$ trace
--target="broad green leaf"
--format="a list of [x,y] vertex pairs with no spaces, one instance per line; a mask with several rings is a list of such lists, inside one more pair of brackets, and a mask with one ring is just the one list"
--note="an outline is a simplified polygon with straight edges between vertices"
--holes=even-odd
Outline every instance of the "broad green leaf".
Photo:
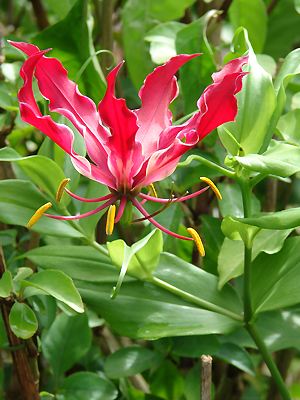
[[198,376],[201,376],[200,362],[198,362],[189,370],[185,376],[185,384],[184,393],[186,400],[199,400],[201,395],[200,393],[201,387],[201,381]]
[[229,11],[229,17],[234,29],[236,29],[242,26],[247,30],[249,35],[249,39],[252,44],[254,51],[258,53],[262,53],[267,32],[267,17],[266,6],[263,0],[253,0],[250,2],[246,0],[234,0],[231,4]]
[[0,88],[0,108],[4,110],[14,112],[18,112],[19,109],[17,99],[13,98],[10,94],[5,91],[4,89]]
[[269,16],[268,28],[265,52],[276,59],[285,57],[287,53],[295,48],[299,42],[300,38],[299,25],[299,14],[296,12],[295,7],[294,0],[285,0],[283,1],[278,1],[272,12]]
[[164,23],[160,24],[151,29],[147,34],[145,38],[146,41],[150,42],[150,53],[152,61],[157,64],[161,64],[166,62],[172,57],[176,55],[176,51],[175,42],[177,33],[185,26],[184,24],[174,21]]
[[[83,65],[95,52],[91,35],[91,29],[92,29],[90,17],[88,13],[88,6],[86,0],[78,0],[64,19],[39,33],[31,41],[42,48],[53,48],[50,55],[58,58],[68,70],[70,79],[77,80],[78,72]],[[94,55],[82,75],[82,79],[79,82],[80,89],[96,101],[105,94],[105,80],[97,59]]]
[[73,366],[80,358],[86,354],[90,347],[91,343],[91,331],[88,325],[88,320],[85,314],[70,317],[62,313],[58,315],[48,331],[46,331],[42,337],[42,348],[44,356],[51,366],[57,380],[66,371]]
[[[51,296],[64,303],[75,311],[80,313],[84,312],[84,307],[80,295],[77,290],[73,283],[72,279],[62,272],[58,270],[46,270],[37,273],[32,276],[29,280],[23,281],[24,286],[31,286],[42,291]],[[26,290],[25,293],[26,296]]]
[[108,242],[107,245],[108,250],[113,263],[121,271],[113,294],[115,296],[119,291],[127,271],[129,275],[142,280],[148,280],[152,275],[158,263],[160,255],[162,251],[163,243],[162,234],[160,230],[156,229],[139,241],[135,243],[130,247],[121,239],[112,242]]
[[109,378],[113,379],[117,379],[132,376],[154,367],[160,362],[161,356],[157,353],[151,350],[144,347],[136,346],[131,346],[120,349],[108,356],[105,361],[104,365],[104,369],[105,373]]
[[29,306],[24,303],[19,303],[15,302],[10,311],[9,318],[9,322],[11,329],[16,336],[23,339],[28,339],[34,335],[38,328],[38,324],[37,319],[34,312]]
[[[225,283],[234,278],[243,274],[244,250],[244,244],[240,241],[235,241],[225,238],[219,253],[218,261],[219,283],[219,288],[222,288]],[[273,254],[281,250],[282,247],[287,236],[290,234],[291,230],[262,230],[257,233],[253,243],[252,258],[253,261],[262,251],[268,254]]]
[[225,236],[232,240],[237,241],[242,240],[246,246],[251,246],[253,241],[253,240],[259,231],[258,227],[245,223],[245,219],[241,219],[227,216],[223,220],[221,226],[222,231]]
[[55,195],[60,183],[65,177],[63,172],[59,166],[55,162],[50,159],[46,157],[35,155],[36,156],[21,157],[14,149],[7,147],[0,149],[0,161],[4,161],[17,162],[18,164],[25,173],[32,181],[49,195],[53,198],[55,198]]
[[95,400],[113,400],[117,398],[118,392],[114,385],[111,382],[95,373],[89,372],[76,372],[69,376],[64,380],[62,385],[59,390],[59,393],[57,397],[58,400],[88,400],[86,399]]
[[149,11],[153,17],[153,18],[157,19],[161,21],[167,21],[181,18],[184,15],[185,9],[192,5],[196,0],[182,0],[179,2],[175,2],[172,0],[151,0],[149,3]]
[[214,356],[224,361],[253,376],[255,373],[253,362],[248,352],[242,348],[232,343],[223,343],[216,354],[214,352]]
[[251,225],[261,228],[274,230],[277,229],[288,229],[295,228],[300,226],[300,208],[290,208],[285,210],[271,213],[266,213],[256,216],[249,218],[238,218],[235,220],[244,224]]
[[[235,122],[227,123],[221,126],[218,130],[221,140],[228,151],[234,155],[245,155],[259,152],[265,140],[265,136],[267,135],[271,118],[275,109],[276,102],[276,98],[271,76],[261,67],[257,60],[247,35],[247,31],[240,27],[236,32],[233,41],[235,52],[228,55],[227,60],[239,56],[248,50],[249,58],[248,65],[249,75],[243,78],[243,86],[242,90],[238,95],[238,113]],[[235,137],[234,141],[231,136]]]
[[148,48],[149,48],[149,44],[144,39],[148,32],[154,25],[154,20],[149,11],[149,0],[139,1],[141,0],[128,0],[124,6],[122,13],[123,40],[126,62],[130,77],[136,89],[139,89],[146,75],[151,72],[153,64],[152,64]]
[[[118,333],[126,336],[150,339],[169,336],[178,336],[196,334],[207,334],[227,332],[240,324],[228,317],[199,308],[196,304],[184,300],[180,297],[173,294],[150,283],[136,282],[124,282],[118,297],[114,300],[110,300],[111,284],[96,284],[78,281],[77,285],[84,300],[92,309],[101,314]],[[206,272],[171,255],[162,253],[159,265],[155,275],[160,279],[189,293],[237,314],[241,314],[241,303],[234,290],[229,286],[224,287],[221,292],[217,289],[218,278]],[[138,302],[139,308],[135,307]]]
[[5,229],[1,231],[0,232],[0,246],[6,246],[10,245],[15,246],[16,242],[16,239],[18,231],[15,229]]
[[[8,224],[26,226],[27,223],[36,210],[49,200],[41,194],[31,182],[14,179],[10,180],[4,180],[0,181],[0,221]],[[49,235],[64,237],[78,238],[82,237],[82,233],[81,233],[64,221],[55,220],[44,217],[39,220],[32,228],[32,230]]]
[[234,157],[235,162],[236,161],[246,169],[268,175],[274,175],[282,177],[287,177],[299,171],[300,171],[300,147],[286,143],[273,140],[265,153],[261,154],[252,154],[242,157]]
[[184,383],[182,375],[176,366],[170,360],[165,360],[160,366],[153,374],[151,378],[151,382],[150,387],[152,393],[158,396],[163,399],[181,400],[183,395],[184,387]]
[[6,270],[2,275],[0,279],[0,297],[4,297],[2,298],[8,297],[11,293],[13,289],[12,281],[12,277],[10,271]]
[[[224,217],[229,215],[232,216],[241,217],[244,215],[242,195],[239,186],[235,183],[219,183],[218,187],[222,195],[222,200],[218,202],[221,214]],[[260,212],[260,203],[258,199],[252,194],[251,199],[252,212]]]
[[172,354],[182,357],[197,358],[201,357],[201,355],[206,354],[213,354],[217,353],[218,349],[219,349],[220,345],[219,341],[216,335],[210,335],[204,336],[206,335],[201,336],[197,335],[197,336],[176,337],[172,339],[173,345],[172,350]]
[[62,246],[49,245],[36,248],[25,253],[25,257],[44,269],[54,269],[61,270],[73,279],[95,282],[107,282],[113,284],[115,283],[118,277],[118,272],[108,256],[103,255],[98,251],[92,247],[86,246],[70,246],[72,245]]
[[[259,332],[270,352],[273,352],[284,349],[293,348],[300,349],[300,338],[299,334],[300,322],[300,312],[299,307],[286,310],[281,310],[266,312],[257,315],[256,324]],[[234,343],[241,347],[256,348],[256,346],[245,329],[242,328],[224,337],[224,341]]]
[[252,266],[251,291],[253,307],[256,313],[266,311],[277,309],[294,305],[300,302],[300,294],[298,284],[300,277],[300,256],[299,252],[300,238],[296,237],[287,239],[281,251],[273,255],[261,254],[254,262]]
[[295,109],[280,117],[279,122],[278,120],[277,128],[279,131],[284,140],[288,142],[289,143],[300,146],[300,109]]
[[184,99],[185,113],[187,114],[195,111],[197,107],[196,103],[205,87],[212,82],[211,75],[216,69],[212,50],[206,36],[206,32],[207,26],[212,17],[216,14],[216,10],[212,10],[197,20],[189,24],[178,32],[176,38],[176,49],[178,54],[187,53],[187,54],[198,53],[202,53],[204,54],[190,61],[180,69],[180,75],[181,89]]

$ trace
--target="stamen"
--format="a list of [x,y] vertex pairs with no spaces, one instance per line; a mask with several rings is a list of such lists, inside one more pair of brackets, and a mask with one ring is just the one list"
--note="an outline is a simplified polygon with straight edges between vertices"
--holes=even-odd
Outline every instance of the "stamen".
[[62,180],[57,190],[56,195],[56,202],[58,203],[60,202],[65,189],[65,188],[70,181],[70,179],[68,178],[66,178]]
[[50,201],[39,208],[29,220],[27,224],[26,225],[27,228],[31,228],[44,214],[48,209],[52,207],[52,203]]
[[199,252],[202,257],[206,256],[205,255],[205,250],[201,239],[199,235],[196,230],[190,227],[191,228],[187,228],[188,233],[189,233],[194,241]]
[[155,188],[153,184],[150,184],[148,187],[148,188],[150,195],[156,198],[158,198],[158,196]]
[[112,235],[114,229],[115,221],[116,206],[115,205],[111,205],[109,208],[107,216],[106,225],[106,234],[108,235]]
[[115,196],[108,201],[95,209],[82,214],[75,215],[71,216],[67,216],[48,214],[43,214],[49,218],[60,220],[75,220],[84,218],[95,214],[101,211],[109,206],[114,203],[117,199],[117,197]]
[[125,196],[123,196],[120,201],[120,203],[117,214],[115,220],[115,224],[119,222],[124,212],[126,205],[127,201]]
[[185,240],[193,240],[193,238],[188,237],[180,235],[176,233],[169,230],[160,224],[155,220],[148,215],[147,212],[136,199],[132,198],[134,199],[131,200],[133,204],[141,213],[147,219],[155,226],[162,231],[176,238],[182,239]]
[[163,203],[169,203],[169,202],[173,203],[178,202],[182,202],[192,198],[196,197],[201,194],[208,190],[210,186],[208,186],[204,188],[199,190],[198,191],[191,194],[186,195],[181,197],[169,199],[152,197],[152,196],[144,194],[145,193],[139,193],[139,197],[140,197],[145,200],[149,200],[154,202]]
[[66,193],[70,194],[69,195],[77,200],[85,202],[99,202],[104,201],[110,199],[114,196],[112,193],[106,195],[98,198],[90,198],[90,199],[79,196],[69,190],[70,189],[65,188]]
[[218,199],[221,200],[222,200],[222,196],[219,190],[213,182],[207,177],[200,177],[200,180],[208,184],[215,194]]

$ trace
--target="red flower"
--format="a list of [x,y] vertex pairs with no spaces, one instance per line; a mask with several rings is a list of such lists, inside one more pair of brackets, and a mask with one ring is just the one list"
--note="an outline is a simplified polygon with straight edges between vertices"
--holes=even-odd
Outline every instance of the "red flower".
[[[179,92],[175,75],[180,67],[199,54],[188,55],[184,54],[173,57],[165,64],[156,68],[146,79],[139,93],[142,105],[140,109],[132,110],[127,108],[125,100],[115,97],[115,81],[122,62],[107,75],[107,90],[97,109],[92,100],[80,93],[76,84],[68,79],[67,72],[57,59],[44,56],[47,51],[42,51],[34,45],[20,42],[9,42],[15,47],[24,52],[28,57],[22,66],[21,73],[24,83],[18,94],[22,119],[44,133],[69,154],[74,166],[82,175],[108,186],[111,194],[97,199],[84,199],[65,189],[72,197],[84,201],[106,202],[92,211],[85,214],[74,216],[58,216],[47,214],[50,218],[69,220],[86,217],[118,202],[119,206],[115,222],[113,212],[108,219],[114,223],[120,220],[126,204],[129,200],[150,221],[158,228],[176,237],[188,240],[192,238],[179,235],[164,228],[149,215],[137,198],[159,202],[182,201],[200,194],[210,186],[193,194],[177,199],[161,199],[141,193],[143,188],[170,175],[175,169],[180,157],[218,126],[235,118],[237,111],[237,102],[235,96],[242,88],[242,78],[246,73],[242,71],[242,66],[247,63],[247,56],[230,61],[220,72],[213,74],[213,84],[207,87],[197,102],[198,110],[188,121],[181,125],[172,126],[172,115],[169,109],[169,105]],[[77,154],[73,148],[73,132],[65,125],[57,123],[48,115],[42,115],[35,100],[32,85],[35,76],[41,93],[49,102],[49,110],[64,115],[84,138],[87,153],[91,162],[86,158]]]

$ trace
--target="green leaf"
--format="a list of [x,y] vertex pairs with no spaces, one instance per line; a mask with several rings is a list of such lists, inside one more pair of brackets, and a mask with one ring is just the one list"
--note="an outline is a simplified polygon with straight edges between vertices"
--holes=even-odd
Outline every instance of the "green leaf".
[[160,24],[151,29],[147,34],[145,38],[146,41],[150,42],[150,53],[152,61],[157,64],[161,64],[166,62],[172,57],[176,55],[175,39],[177,34],[185,25],[181,23],[174,21],[164,23]]
[[132,376],[154,367],[160,362],[161,356],[157,353],[149,349],[143,347],[135,346],[131,346],[120,349],[108,356],[105,361],[104,365],[104,369],[105,373],[109,378],[113,379],[117,379]]
[[157,19],[161,21],[167,21],[171,20],[178,19],[184,16],[185,9],[192,5],[196,0],[182,0],[179,2],[175,2],[172,0],[151,0],[149,3],[149,11],[153,17],[153,18]]
[[27,252],[24,256],[36,264],[44,269],[54,269],[61,270],[73,279],[82,280],[92,282],[107,282],[112,283],[116,282],[118,275],[116,268],[112,265],[109,257],[102,254],[92,247],[86,246],[71,246],[73,245],[61,246],[49,245],[36,248]]
[[253,362],[250,356],[247,351],[240,347],[232,343],[223,343],[221,347],[219,348],[218,352],[214,354],[214,356],[228,363],[253,376],[255,375],[255,372]]
[[127,271],[129,275],[142,280],[148,280],[151,276],[157,266],[163,246],[163,240],[161,231],[156,229],[139,241],[134,244],[130,247],[121,239],[107,243],[107,247],[112,261],[120,270],[120,274],[115,289],[114,287],[113,297],[115,297],[119,291]]
[[[219,254],[218,261],[219,283],[219,288],[222,288],[225,283],[234,278],[243,274],[244,250],[244,244],[240,241],[235,241],[225,238]],[[291,230],[262,230],[257,233],[253,243],[252,260],[253,260],[262,252],[269,254],[274,254],[281,250],[282,247],[287,236],[290,234]]]
[[290,208],[285,210],[277,212],[263,214],[249,218],[238,218],[235,220],[244,224],[251,225],[261,228],[274,230],[277,229],[288,229],[295,228],[300,226],[300,208]]
[[203,16],[185,27],[178,32],[176,38],[176,49],[178,54],[186,53],[189,54],[202,52],[204,54],[190,61],[180,69],[180,84],[184,100],[185,112],[187,114],[192,112],[197,109],[196,103],[199,98],[201,93],[211,81],[211,75],[216,69],[212,50],[208,42],[206,35],[207,26],[212,17],[216,14],[216,10],[211,10]]
[[221,226],[222,231],[226,237],[232,240],[242,240],[248,248],[251,246],[254,238],[259,231],[256,226],[251,226],[251,224],[247,224],[244,220],[241,223],[241,219],[227,216],[223,220]]
[[[219,183],[218,187],[222,195],[222,200],[218,202],[221,214],[224,217],[229,215],[239,217],[243,216],[243,203],[241,191],[239,187],[236,183]],[[253,212],[260,212],[260,202],[252,193],[251,198],[251,206]]]
[[37,319],[34,312],[29,306],[24,303],[19,303],[15,302],[10,311],[9,318],[9,322],[11,329],[16,336],[23,339],[28,339],[34,335],[38,328],[38,324]]
[[[248,65],[249,75],[243,79],[243,86],[242,90],[238,95],[238,114],[235,122],[227,123],[221,126],[218,130],[221,140],[228,151],[234,155],[256,153],[260,150],[265,140],[265,136],[267,135],[271,118],[275,109],[276,102],[276,98],[271,76],[261,67],[257,60],[250,43],[245,29],[241,28],[236,31],[233,41],[235,52],[227,56],[227,60],[241,55],[248,50],[249,58]],[[238,142],[241,148],[235,143]],[[234,141],[230,135],[236,139]]]
[[124,6],[122,14],[123,38],[123,42],[127,66],[130,77],[136,89],[139,89],[146,75],[151,72],[153,66],[148,49],[150,45],[143,40],[149,30],[154,26],[154,22],[153,18],[149,12],[149,0],[139,1],[141,0],[128,0]]
[[172,354],[182,357],[197,358],[201,357],[201,355],[206,354],[216,354],[220,346],[219,340],[218,340],[217,336],[213,335],[202,336],[196,335],[198,336],[194,336],[176,337],[172,339],[173,343]]
[[[31,217],[39,207],[48,201],[36,188],[31,182],[14,179],[9,180],[4,180],[0,181],[0,221],[8,224],[25,226]],[[82,237],[82,233],[81,233],[64,221],[54,220],[44,217],[33,226],[32,230],[42,233],[62,237],[69,237],[78,238]]]
[[255,52],[261,53],[263,49],[266,37],[267,31],[267,15],[266,8],[265,4],[263,0],[253,0],[250,2],[246,0],[234,0],[231,4],[229,11],[229,15],[230,21],[235,30],[241,26],[248,30],[249,38]]
[[0,281],[0,297],[4,297],[2,298],[8,297],[11,293],[13,289],[12,281],[12,277],[10,271],[6,270],[2,275]]
[[[77,290],[73,283],[72,279],[62,272],[57,270],[47,270],[36,273],[32,276],[30,280],[23,281],[24,286],[31,286],[42,291],[51,296],[64,303],[72,309],[79,313],[83,313],[84,309],[82,301],[80,295]],[[26,296],[26,290],[25,293]]]
[[300,146],[300,109],[296,109],[287,113],[280,117],[279,122],[278,120],[277,128],[279,131],[284,140],[292,144]]
[[[184,300],[180,297],[147,282],[124,282],[118,297],[114,300],[110,300],[111,284],[96,284],[78,281],[77,285],[84,300],[92,309],[101,314],[118,333],[126,336],[150,339],[169,336],[178,336],[196,334],[207,334],[227,332],[240,324],[228,317],[199,308],[193,303]],[[221,292],[217,289],[218,278],[169,254],[162,253],[159,265],[155,274],[158,278],[191,294],[214,304],[227,309],[237,314],[241,314],[241,304],[239,299],[232,287],[226,285]],[[138,302],[139,308],[135,307]]]
[[113,400],[117,398],[118,392],[114,385],[109,381],[99,376],[98,374],[90,372],[76,372],[69,376],[64,380],[62,385],[59,390],[58,400],[88,400],[86,399],[95,400]]
[[21,157],[14,149],[7,147],[0,149],[0,161],[4,161],[17,162],[18,164],[28,177],[38,186],[53,198],[55,199],[55,195],[60,183],[65,177],[63,172],[59,166],[53,161],[47,157],[35,155],[36,156]]
[[169,360],[165,360],[155,372],[152,376],[150,388],[152,393],[166,400],[170,399],[175,400],[181,400],[183,395],[184,387],[184,383],[182,375],[173,363]]
[[281,251],[273,255],[269,255],[261,254],[254,262],[252,266],[251,291],[253,308],[256,313],[266,311],[277,309],[293,305],[300,302],[300,294],[298,284],[300,277],[300,256],[299,251],[300,237],[295,237],[287,239]]
[[[95,54],[91,33],[92,28],[88,12],[87,2],[84,0],[78,0],[65,18],[59,22],[42,31],[33,38],[32,42],[43,48],[54,48],[51,52],[51,56],[59,58],[69,73],[69,77],[76,81],[79,70],[91,55]],[[82,79],[79,82],[80,89],[96,101],[105,94],[105,79],[102,72],[96,57],[92,57],[91,61],[86,68],[82,75]]]
[[267,175],[274,175],[282,177],[287,177],[299,171],[300,171],[300,147],[282,142],[273,140],[265,153],[261,154],[250,154],[244,157],[234,157],[235,162],[236,161],[246,169],[251,171],[255,171]]
[[7,245],[15,246],[16,244],[16,239],[18,232],[16,229],[5,229],[1,231],[0,232],[0,246],[9,246]]
[[85,314],[70,317],[62,313],[63,314],[58,315],[48,331],[46,331],[42,337],[42,347],[44,356],[51,366],[57,380],[65,371],[66,371],[70,368],[87,353],[91,344],[91,331],[88,325],[88,320]]

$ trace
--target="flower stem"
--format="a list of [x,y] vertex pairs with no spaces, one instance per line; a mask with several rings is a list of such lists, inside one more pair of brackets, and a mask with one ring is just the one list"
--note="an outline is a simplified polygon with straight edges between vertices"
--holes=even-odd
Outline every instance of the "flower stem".
[[229,310],[199,298],[172,285],[154,276],[148,281],[155,285],[160,287],[167,291],[168,291],[189,302],[197,305],[204,309],[224,315],[233,319],[237,321],[242,321],[242,317],[240,315],[233,312]]
[[[268,349],[260,335],[253,321],[253,313],[251,299],[251,272],[252,250],[252,244],[245,243],[244,250],[244,290],[243,294],[244,306],[244,319],[245,327],[257,346],[263,358],[281,395],[283,400],[291,400],[289,393],[281,375]],[[244,217],[246,218],[251,216],[251,188],[248,181],[241,179],[238,182],[240,186],[242,195],[244,212]]]

